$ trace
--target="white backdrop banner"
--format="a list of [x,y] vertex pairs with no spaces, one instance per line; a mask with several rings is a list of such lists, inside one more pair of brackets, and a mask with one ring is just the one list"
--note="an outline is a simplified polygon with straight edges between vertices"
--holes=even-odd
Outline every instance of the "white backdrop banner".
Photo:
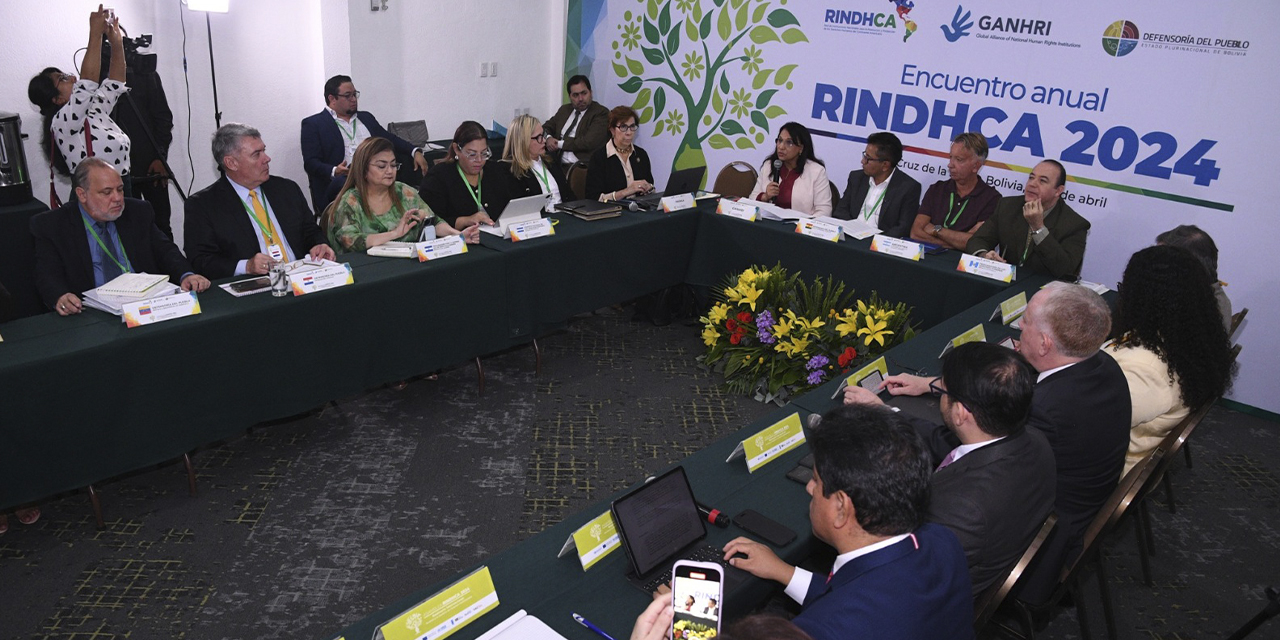
[[966,131],[981,131],[989,140],[992,153],[981,177],[1005,195],[1019,194],[1029,169],[1044,157],[1060,160],[1068,170],[1067,202],[1093,223],[1083,274],[1086,279],[1115,285],[1131,253],[1154,242],[1155,234],[1179,224],[1195,224],[1212,234],[1222,253],[1219,270],[1236,308],[1252,307],[1240,336],[1243,366],[1231,398],[1280,414],[1275,357],[1280,331],[1273,205],[1276,182],[1263,157],[1277,150],[1277,125],[1263,115],[1280,99],[1277,46],[1280,5],[1257,0],[1215,6],[1191,0],[1143,0],[1121,4],[1094,0],[1072,2],[884,0],[583,0],[569,3],[571,13],[584,8],[596,24],[580,53],[590,60],[597,100],[608,106],[630,104],[642,115],[638,143],[650,153],[660,187],[670,170],[706,163],[710,181],[727,162],[744,159],[757,168],[772,149],[776,129],[787,120],[805,124],[815,136],[815,151],[841,191],[871,132],[893,131],[907,147],[900,167],[926,186],[945,178],[949,140]]

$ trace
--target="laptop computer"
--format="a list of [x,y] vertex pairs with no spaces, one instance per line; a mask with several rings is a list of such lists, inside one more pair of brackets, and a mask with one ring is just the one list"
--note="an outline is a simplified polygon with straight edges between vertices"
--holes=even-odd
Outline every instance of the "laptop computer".
[[670,582],[672,565],[678,558],[719,563],[725,570],[725,592],[731,592],[752,576],[727,564],[723,559],[723,550],[704,543],[706,536],[705,520],[700,515],[683,467],[678,466],[614,501],[611,510],[626,555],[632,567],[626,577],[634,586],[650,593],[659,586]]
[[641,196],[630,197],[626,199],[634,201],[640,206],[647,209],[654,209],[658,207],[662,197],[670,195],[678,195],[696,192],[700,187],[706,171],[706,166],[698,166],[676,171],[670,175],[666,189],[661,192],[655,192]]
[[498,218],[496,226],[480,225],[479,230],[503,238],[510,238],[509,227],[513,224],[536,221],[541,218],[542,210],[550,199],[550,194],[538,194],[530,196],[511,200],[504,209]]

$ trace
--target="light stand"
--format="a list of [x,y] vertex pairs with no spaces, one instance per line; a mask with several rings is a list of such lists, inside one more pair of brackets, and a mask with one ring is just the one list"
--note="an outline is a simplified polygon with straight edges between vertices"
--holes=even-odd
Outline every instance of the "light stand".
[[206,13],[206,25],[208,40],[215,123],[217,128],[221,128],[221,113],[219,109],[211,28],[211,22],[209,16],[211,12],[225,13],[229,11],[229,0],[185,0],[188,8],[195,11],[202,11]]

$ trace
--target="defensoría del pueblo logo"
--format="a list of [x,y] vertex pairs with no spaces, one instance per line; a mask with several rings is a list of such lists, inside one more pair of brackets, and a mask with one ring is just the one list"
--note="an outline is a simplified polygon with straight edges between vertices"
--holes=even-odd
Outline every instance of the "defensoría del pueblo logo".
[[1109,56],[1118,57],[1127,55],[1137,47],[1140,35],[1137,26],[1132,22],[1125,20],[1120,20],[1112,23],[1105,29],[1102,40],[1103,49]]

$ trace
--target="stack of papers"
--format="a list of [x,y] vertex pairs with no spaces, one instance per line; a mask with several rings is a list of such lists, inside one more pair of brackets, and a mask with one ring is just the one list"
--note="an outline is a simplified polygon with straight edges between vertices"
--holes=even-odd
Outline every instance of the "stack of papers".
[[870,224],[861,218],[850,220],[822,217],[821,220],[827,222],[840,226],[846,235],[856,239],[861,240],[871,237],[880,233],[879,228]]
[[762,217],[768,220],[786,221],[793,220],[808,219],[813,217],[812,215],[791,209],[783,208],[770,203],[754,200],[747,198],[740,198],[737,201],[748,205],[758,207]]
[[118,277],[100,287],[84,292],[82,296],[85,306],[119,316],[123,315],[123,305],[177,293],[181,291],[179,286],[168,283],[168,276],[140,273],[128,273]]

